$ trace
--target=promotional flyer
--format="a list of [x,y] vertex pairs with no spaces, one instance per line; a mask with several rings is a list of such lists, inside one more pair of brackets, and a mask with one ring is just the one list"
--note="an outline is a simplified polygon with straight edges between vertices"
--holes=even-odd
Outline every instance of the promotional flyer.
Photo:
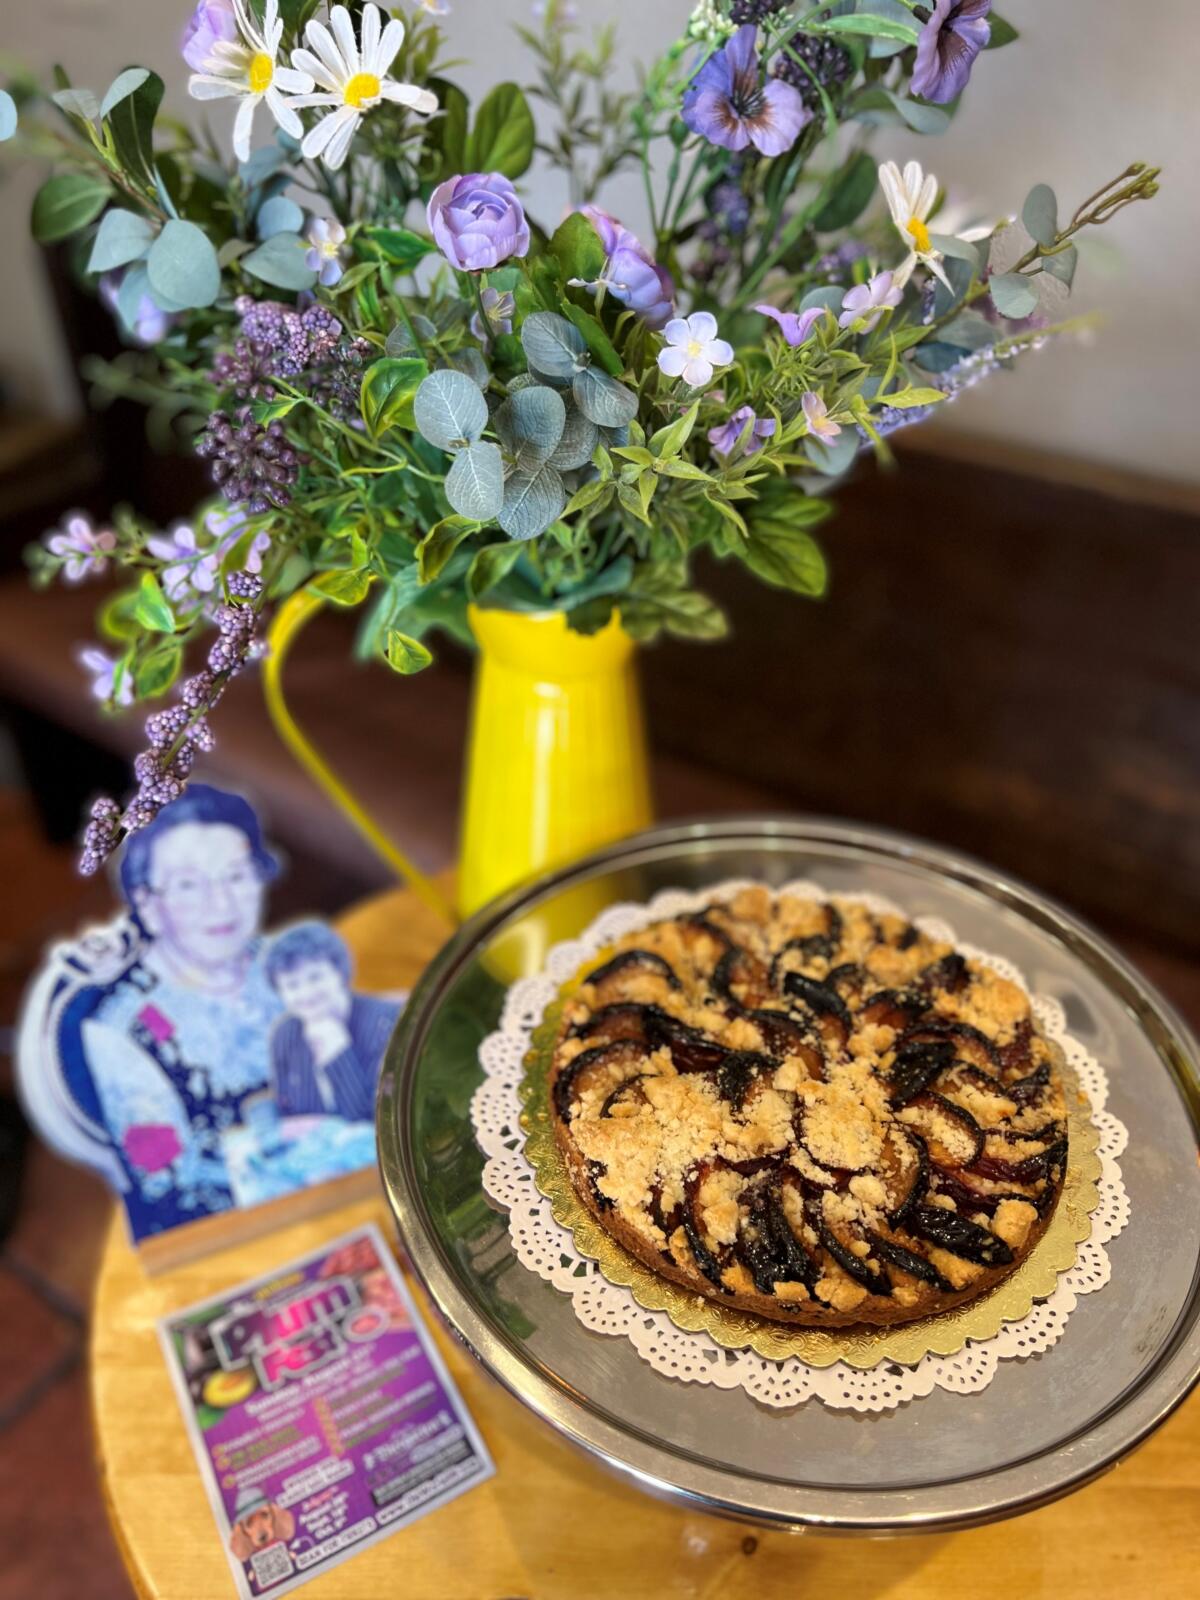
[[494,1470],[486,1448],[423,1324],[379,1230],[368,1225],[269,1275],[163,1320],[158,1328],[184,1417],[241,1598],[281,1594],[488,1478]]

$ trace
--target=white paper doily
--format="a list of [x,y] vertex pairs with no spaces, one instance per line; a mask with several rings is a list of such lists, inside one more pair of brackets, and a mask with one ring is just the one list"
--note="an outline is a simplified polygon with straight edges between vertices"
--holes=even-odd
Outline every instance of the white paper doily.
[[[1125,1125],[1106,1109],[1108,1086],[1105,1072],[1085,1048],[1067,1032],[1064,1011],[1057,998],[1033,995],[1032,1007],[1042,1030],[1062,1048],[1089,1102],[1100,1139],[1099,1201],[1074,1265],[1059,1277],[1057,1290],[1020,1321],[1007,1324],[991,1339],[970,1342],[954,1356],[928,1355],[913,1365],[884,1364],[862,1371],[841,1363],[819,1370],[794,1357],[781,1361],[720,1347],[706,1333],[680,1330],[665,1312],[643,1309],[628,1289],[607,1282],[594,1262],[580,1253],[571,1232],[554,1218],[550,1201],[538,1191],[524,1148],[519,1090],[532,1035],[561,988],[588,958],[629,932],[736,894],[750,880],[732,880],[701,891],[663,890],[649,904],[617,904],[604,911],[580,937],[552,947],[541,974],[515,982],[507,994],[499,1028],[482,1042],[479,1056],[486,1077],[472,1099],[472,1121],[485,1156],[483,1188],[509,1215],[509,1233],[520,1261],[571,1298],[579,1322],[595,1332],[628,1338],[642,1359],[660,1373],[679,1380],[742,1389],[764,1405],[788,1409],[815,1397],[833,1408],[879,1413],[938,1388],[961,1393],[980,1391],[992,1380],[1000,1361],[1040,1355],[1058,1341],[1079,1296],[1103,1288],[1112,1270],[1105,1246],[1127,1223],[1130,1207],[1117,1163],[1129,1137]],[[959,942],[949,925],[935,918],[916,918],[920,930],[957,948],[1029,990],[1020,972],[1007,960]],[[787,883],[780,891],[825,900],[827,892],[809,880]],[[898,908],[878,895],[845,895],[878,913],[898,913]]]

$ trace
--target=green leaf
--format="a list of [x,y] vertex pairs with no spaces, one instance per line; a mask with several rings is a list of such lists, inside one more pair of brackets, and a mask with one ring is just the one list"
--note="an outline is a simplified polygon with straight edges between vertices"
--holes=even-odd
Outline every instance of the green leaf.
[[533,116],[524,93],[515,83],[501,83],[489,93],[479,107],[466,150],[466,170],[481,173],[498,172],[513,180],[522,176],[531,164],[535,145],[535,128]]
[[417,390],[414,406],[414,418],[417,429],[428,442],[445,451],[462,448],[479,438],[488,422],[488,409],[484,396],[468,376],[455,370],[439,370],[428,375]]
[[990,32],[989,39],[986,49],[1000,48],[1015,41],[1020,35],[1015,27],[993,11],[989,17]]
[[689,481],[714,482],[713,478],[695,464],[686,460],[667,458],[657,464],[657,471],[664,476]]
[[1019,320],[1028,316],[1037,308],[1038,302],[1036,291],[1026,276],[1016,271],[992,276],[988,283],[993,302],[1000,313],[1007,318]]
[[356,570],[341,569],[323,573],[313,580],[309,587],[339,606],[352,607],[360,604],[367,594],[371,585],[371,573],[364,568]]
[[468,517],[454,515],[441,520],[426,535],[417,548],[417,567],[421,583],[426,584],[435,580],[442,572],[460,544],[478,530],[478,523]]
[[952,115],[944,106],[920,102],[889,91],[885,91],[898,114],[909,128],[922,135],[935,136],[943,134],[949,126]]
[[577,279],[590,284],[601,277],[606,259],[604,247],[594,226],[582,213],[576,212],[569,215],[560,225],[549,242],[549,252],[558,265],[564,280]]
[[680,453],[692,434],[698,415],[700,401],[696,401],[690,407],[676,422],[657,431],[650,440],[650,450],[655,457],[668,458],[676,456]]
[[518,541],[486,545],[475,556],[467,575],[466,584],[468,595],[473,600],[478,600],[503,580],[522,555],[522,546]]
[[32,204],[31,226],[35,239],[46,244],[58,242],[81,230],[99,214],[111,196],[111,191],[107,183],[84,173],[63,173],[50,178],[38,191]]
[[403,675],[412,675],[429,666],[433,659],[431,651],[420,641],[395,629],[389,629],[386,635],[385,658],[392,669]]
[[87,269],[91,273],[102,273],[128,264],[146,254],[154,240],[154,228],[146,218],[128,210],[113,207],[103,216],[94,242]]
[[826,18],[820,23],[809,23],[806,31],[817,33],[842,33],[898,40],[907,45],[917,45],[919,37],[918,29],[911,24],[868,13],[857,13]]
[[490,523],[499,517],[505,501],[504,468],[499,448],[493,442],[481,440],[470,444],[456,455],[445,480],[445,495],[456,512],[478,524]]
[[147,571],[142,574],[132,615],[142,626],[150,631],[169,634],[175,632],[175,618],[155,575]]
[[67,87],[54,92],[50,97],[54,104],[67,115],[78,119],[85,123],[93,124],[99,119],[100,111],[99,102],[91,91],[86,89]]
[[440,111],[425,127],[422,156],[422,178],[432,186],[451,176],[469,170],[466,157],[468,113],[468,99],[460,88],[444,79],[434,77],[426,85],[438,96]]
[[807,532],[771,519],[761,523],[751,522],[748,539],[739,553],[746,566],[765,582],[774,587],[817,598],[826,593],[828,577],[826,564],[819,546]]
[[131,67],[122,72],[109,88],[100,105],[101,117],[111,136],[117,154],[125,171],[140,182],[148,185],[153,183],[154,165],[153,134],[155,119],[164,94],[163,81],[155,74],[142,67]]
[[300,206],[285,195],[275,195],[265,201],[259,209],[255,219],[255,229],[259,240],[265,240],[277,234],[286,233],[298,235],[304,220],[304,213]]
[[600,322],[597,318],[586,310],[567,301],[563,308],[566,315],[582,335],[590,353],[609,374],[619,378],[624,369],[624,364]]
[[0,143],[13,137],[17,129],[18,121],[18,114],[16,104],[11,95],[6,91],[0,90]]
[[929,387],[911,387],[902,391],[876,397],[874,403],[891,408],[903,409],[933,405],[945,399],[947,395],[942,391]]
[[877,168],[874,160],[868,153],[859,151],[826,184],[818,197],[809,221],[816,232],[833,232],[849,226],[862,214],[874,195],[878,184]]
[[309,246],[297,234],[280,232],[273,235],[240,260],[242,268],[255,278],[272,286],[293,291],[304,291],[312,288],[316,281],[316,274],[307,266],[306,257]]
[[428,255],[436,252],[436,247],[428,240],[406,229],[372,227],[364,230],[359,236],[359,241],[375,252],[391,265],[402,271],[409,271]]
[[142,658],[134,669],[134,687],[139,698],[155,698],[165,693],[178,677],[182,662],[182,646],[177,640],[166,642]]
[[139,629],[135,614],[139,591],[135,588],[117,594],[103,605],[98,613],[97,624],[100,633],[105,637],[117,642],[126,642],[136,637]]
[[503,505],[498,520],[501,527],[513,540],[522,541],[541,535],[561,514],[566,502],[566,495],[559,474],[547,465],[533,471],[517,471],[508,479],[504,489]]
[[252,403],[251,410],[255,421],[265,425],[287,416],[300,402],[299,397],[286,396],[270,401],[256,401]]
[[389,428],[401,424],[411,424],[414,411],[413,401],[418,388],[429,375],[426,361],[415,358],[385,358],[372,362],[364,375],[360,393],[360,405],[364,422],[371,437],[378,438]]
[[164,226],[148,253],[147,268],[150,286],[156,298],[161,297],[166,309],[202,308],[211,305],[220,293],[221,273],[216,251],[206,234],[194,223],[171,218]]
[[534,473],[551,457],[562,439],[566,422],[566,408],[560,393],[544,385],[535,385],[513,392],[495,413],[494,426],[506,450],[521,472]]
[[608,375],[587,368],[576,375],[573,385],[574,398],[581,412],[598,426],[611,428],[623,426],[633,421],[638,411],[638,396],[631,390]]
[[724,637],[728,630],[727,621],[717,606],[707,597],[697,592],[654,582],[634,589],[622,600],[620,609],[623,624],[634,638],[649,639],[662,628],[679,637],[694,640],[715,640]]
[[1035,241],[1045,247],[1053,246],[1057,238],[1057,201],[1054,191],[1047,184],[1036,184],[1029,193],[1022,209],[1022,224]]
[[587,365],[588,355],[587,345],[580,331],[564,317],[548,312],[536,312],[526,317],[521,329],[521,340],[530,368],[550,378],[569,378]]

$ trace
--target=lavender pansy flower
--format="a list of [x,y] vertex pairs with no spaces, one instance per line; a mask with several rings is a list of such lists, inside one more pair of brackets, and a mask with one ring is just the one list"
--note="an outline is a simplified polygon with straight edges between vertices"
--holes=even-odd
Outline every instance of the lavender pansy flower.
[[730,343],[718,337],[717,319],[707,312],[697,312],[687,318],[669,321],[662,331],[667,345],[658,353],[657,364],[667,377],[681,377],[692,388],[705,387],[712,379],[715,367],[731,365],[735,356]]
[[102,575],[117,545],[116,535],[109,529],[96,529],[85,513],[76,510],[66,517],[61,530],[50,533],[45,539],[47,550],[62,561],[62,575],[67,583],[78,583],[89,577]]
[[732,456],[748,424],[752,424],[743,452],[748,457],[761,449],[765,440],[775,434],[778,425],[774,418],[758,418],[752,407],[746,404],[733,414],[725,424],[715,427],[708,432],[708,440],[717,454],[726,457]]
[[434,190],[427,208],[428,223],[441,252],[458,270],[475,272],[491,269],[513,256],[525,257],[530,247],[530,232],[523,209],[511,180],[499,173],[472,173],[448,179]]
[[788,346],[797,347],[811,337],[817,324],[826,313],[826,308],[821,306],[811,307],[798,313],[784,312],[766,303],[754,305],[753,310],[775,321],[779,327]]
[[803,396],[801,402],[802,410],[808,425],[809,433],[825,443],[841,434],[841,426],[828,417],[827,406],[821,395],[814,391],[808,391]]
[[682,118],[687,127],[713,144],[736,152],[753,145],[763,156],[775,157],[791,148],[811,116],[796,88],[778,79],[763,80],[758,54],[756,26],[748,24],[740,28],[726,46],[710,57],[698,71],[683,98]]
[[182,36],[181,51],[184,61],[195,72],[202,72],[213,53],[214,46],[219,42],[233,44],[238,41],[238,30],[232,0],[199,0]]
[[319,283],[325,287],[331,287],[340,281],[344,271],[340,253],[346,239],[346,229],[334,219],[322,217],[313,217],[306,231],[306,238],[310,247],[306,254],[305,261],[309,270],[317,273]]
[[606,262],[600,279],[583,286],[594,290],[602,285],[613,298],[633,311],[653,330],[660,330],[672,315],[675,286],[671,275],[654,261],[645,247],[635,234],[607,212],[591,204],[579,208],[583,215],[592,223],[606,252]]
[[98,700],[124,706],[131,704],[133,699],[133,685],[131,675],[127,672],[121,673],[120,686],[116,690],[117,662],[97,647],[87,646],[77,648],[76,659],[91,678],[90,693]]
[[477,310],[471,318],[470,329],[475,337],[487,345],[495,337],[511,333],[515,311],[515,296],[510,292],[503,292],[490,287],[483,290],[480,297],[483,314]]
[[884,311],[893,309],[901,303],[902,290],[894,285],[892,271],[883,271],[870,278],[866,284],[855,286],[847,292],[842,301],[843,311],[838,320],[840,328],[849,328],[860,319],[864,320],[863,332],[873,331],[883,316]]
[[912,92],[933,103],[944,104],[954,100],[966,87],[975,59],[989,42],[991,0],[936,0],[933,10],[920,35],[911,83]]

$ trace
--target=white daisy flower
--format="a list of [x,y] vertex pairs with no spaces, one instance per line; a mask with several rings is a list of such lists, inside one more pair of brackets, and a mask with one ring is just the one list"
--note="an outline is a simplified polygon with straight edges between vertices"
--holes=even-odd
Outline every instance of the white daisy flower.
[[712,381],[715,366],[730,366],[735,356],[729,342],[717,337],[719,325],[710,312],[698,312],[685,319],[672,319],[662,329],[667,344],[658,354],[658,367],[669,377],[682,377],[692,388],[702,388]]
[[310,49],[293,50],[292,64],[315,80],[319,91],[304,96],[298,104],[333,108],[305,136],[301,147],[305,158],[321,158],[331,171],[340,168],[347,157],[355,133],[365,113],[386,99],[428,116],[438,108],[437,97],[430,91],[389,79],[386,75],[406,35],[403,22],[393,19],[383,29],[379,7],[369,2],[362,9],[361,43],[356,39],[350,14],[344,5],[332,6],[329,27],[310,19],[304,34]]
[[933,247],[926,223],[938,193],[938,182],[932,173],[926,175],[917,161],[909,161],[901,172],[896,163],[888,161],[879,166],[878,175],[895,225],[910,253],[893,272],[894,287],[903,288],[917,263],[923,264],[943,282],[949,285],[941,265],[942,255]]
[[241,101],[234,123],[233,148],[240,162],[248,160],[254,114],[259,104],[265,101],[278,125],[294,138],[301,138],[304,128],[286,95],[306,94],[314,88],[314,79],[303,71],[276,64],[283,28],[276,0],[267,0],[261,29],[253,17],[246,0],[233,0],[234,14],[241,38],[238,42],[216,39],[202,70],[189,77],[189,95],[202,101],[238,97]]

